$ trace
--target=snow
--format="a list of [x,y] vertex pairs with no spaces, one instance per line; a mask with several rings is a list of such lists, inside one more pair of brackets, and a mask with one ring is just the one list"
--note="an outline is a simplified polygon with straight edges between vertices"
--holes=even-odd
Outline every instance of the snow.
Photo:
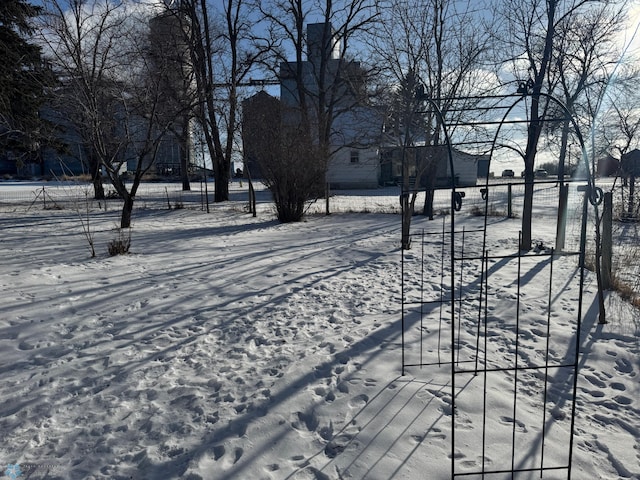
[[[117,236],[118,207],[91,210],[89,227],[95,236],[97,257],[92,259],[75,208],[43,209],[39,203],[14,206],[2,196],[20,185],[0,183],[0,219],[3,254],[0,277],[3,300],[0,309],[0,432],[0,467],[20,466],[24,478],[73,479],[448,479],[451,475],[451,440],[455,434],[456,473],[511,468],[513,437],[516,468],[536,468],[542,451],[542,425],[545,431],[545,466],[567,463],[571,413],[572,371],[554,366],[546,383],[538,373],[518,372],[519,397],[513,406],[514,370],[483,375],[456,375],[456,429],[452,432],[450,349],[443,349],[444,364],[402,369],[402,265],[399,247],[400,223],[394,194],[365,197],[345,208],[336,194],[333,215],[309,214],[303,223],[279,224],[265,201],[256,218],[246,213],[239,185],[236,200],[210,208],[159,209],[140,199],[133,218],[131,253],[109,258],[105,245]],[[571,473],[577,479],[640,478],[640,316],[613,293],[607,293],[608,324],[599,325],[595,275],[586,271]],[[508,365],[515,358],[538,363],[549,350],[549,363],[557,365],[570,355],[578,311],[580,273],[575,255],[555,256],[552,285],[549,289],[549,255],[540,252],[522,259],[523,284],[518,292],[517,258],[491,261],[487,307],[490,329],[480,336],[489,366]],[[405,259],[407,301],[420,294],[437,299],[442,281],[440,250],[425,241],[424,290],[413,268],[423,255],[417,239]],[[520,219],[489,219],[489,247],[494,255],[515,254]],[[462,360],[474,358],[476,306],[471,296],[460,301]],[[446,305],[441,338],[433,315],[422,328],[426,360],[435,358],[438,340],[449,346],[450,328]],[[553,244],[553,212],[537,212],[536,237]],[[415,217],[414,232],[441,232],[441,217],[431,222]],[[482,263],[470,261],[464,265],[464,281],[470,285],[479,274]],[[455,226],[473,231],[482,219],[459,213]],[[407,331],[407,358],[416,359],[417,333]],[[546,470],[543,478],[568,478],[567,470]],[[481,450],[483,414],[486,421],[486,450]],[[523,472],[513,478],[540,478],[540,472]],[[542,389],[549,384],[548,406],[543,408]],[[515,316],[520,317],[522,335],[514,335]],[[509,473],[486,478],[512,478]]]

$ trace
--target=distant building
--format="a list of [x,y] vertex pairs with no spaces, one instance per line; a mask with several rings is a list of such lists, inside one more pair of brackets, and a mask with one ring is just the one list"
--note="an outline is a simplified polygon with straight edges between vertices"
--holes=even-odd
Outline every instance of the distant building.
[[[379,183],[380,169],[378,151],[383,121],[383,117],[376,108],[366,105],[362,95],[366,87],[359,62],[341,59],[341,42],[330,24],[318,23],[307,25],[307,60],[300,62],[283,62],[280,67],[280,96],[283,106],[293,112],[300,103],[298,90],[297,73],[301,71],[304,90],[317,102],[321,92],[320,65],[325,65],[324,78],[325,87],[331,94],[330,104],[325,105],[333,111],[330,140],[331,157],[328,162],[326,180],[332,188],[375,188]],[[298,121],[294,114],[282,119],[284,123]],[[308,107],[311,115],[315,115],[316,106]]]
[[[257,158],[277,154],[277,145],[282,126],[293,125],[300,121],[300,87],[317,103],[321,89],[319,76],[321,63],[325,66],[323,83],[335,95],[330,106],[335,113],[331,126],[330,143],[330,156],[326,176],[327,183],[334,189],[369,188],[387,185],[398,184],[402,176],[402,148],[389,145],[390,138],[385,140],[384,132],[387,113],[384,108],[368,105],[365,100],[366,81],[359,62],[341,58],[341,42],[329,23],[307,24],[307,60],[300,62],[283,62],[280,66],[280,100],[261,92],[243,102],[243,130],[244,158],[253,178],[260,178]],[[455,181],[457,186],[475,185],[479,175],[488,175],[488,157],[472,155],[455,149],[453,156]],[[414,161],[437,150],[438,160],[435,172],[435,188],[451,187],[451,168],[444,147],[416,146],[411,149]],[[307,105],[309,115],[316,115],[317,105]]]
[[[193,87],[192,69],[189,60],[189,54],[184,35],[185,24],[175,11],[169,11],[152,19],[149,24],[150,49],[148,54],[158,75],[153,79],[161,82],[163,100],[161,114],[173,125],[169,132],[156,132],[162,137],[156,151],[145,157],[142,161],[154,163],[150,172],[165,176],[179,176],[192,170],[193,148],[192,113],[189,109]],[[41,145],[29,161],[18,171],[16,162],[7,161],[1,170],[5,173],[50,177],[60,177],[64,175],[89,174],[88,161],[92,154],[92,145],[84,129],[82,111],[74,111],[74,97],[71,89],[66,93],[63,86],[41,110],[41,117],[52,126],[52,134],[49,142]],[[113,139],[120,142],[119,161],[123,162],[122,172],[136,170],[139,146],[144,144],[149,124],[143,115],[126,114],[119,98],[111,98]]]
[[65,175],[74,176],[88,173],[87,161],[91,151],[86,147],[78,130],[73,121],[73,115],[69,105],[58,105],[54,106],[49,104],[44,106],[41,111],[41,117],[51,124],[55,126],[53,131],[54,135],[50,142],[41,146],[38,162],[30,164],[26,173],[32,176],[55,177],[61,177]]
[[[81,122],[69,104],[54,104],[49,103],[41,109],[41,117],[52,126],[51,135],[48,142],[41,144],[30,160],[18,168],[14,161],[11,169],[7,173],[50,178],[66,176],[77,176],[89,173],[89,161],[93,148],[90,141],[83,136]],[[173,131],[168,131],[162,138],[154,158],[154,165],[152,171],[161,175],[180,176],[185,146],[184,138]],[[114,124],[114,142],[119,135],[124,135],[124,121],[128,123],[127,146],[120,153],[123,164],[122,173],[135,170],[138,161],[137,146],[143,143],[148,125],[146,120],[139,116],[129,115],[126,119],[122,118]],[[187,152],[191,152],[192,147],[190,143]],[[147,157],[145,161],[150,162],[151,158]]]
[[244,177],[257,179],[262,178],[261,165],[266,164],[275,156],[279,155],[281,140],[281,125],[282,117],[280,100],[270,95],[266,91],[261,91],[242,102],[242,132],[244,163]]
[[[461,187],[476,186],[479,169],[483,163],[488,161],[488,155],[473,155],[456,149],[452,149],[452,158],[454,171],[452,175],[447,146],[441,146],[385,147],[381,148],[381,185],[400,185],[402,181],[402,170],[403,160],[408,163],[408,172],[410,179],[409,183],[417,187],[427,187],[427,175],[434,181],[430,186],[434,188],[448,188],[452,186]],[[419,171],[416,165],[422,165],[428,162],[434,162],[432,167],[418,180]]]
[[167,133],[161,141],[155,160],[156,174],[180,176],[186,175],[192,167],[194,155],[193,146],[193,112],[191,108],[195,91],[195,79],[187,40],[190,27],[188,17],[179,8],[168,9],[151,19],[149,25],[150,50],[149,56],[153,63],[162,91],[161,113],[173,124],[171,131]]
[[622,155],[620,162],[621,174],[625,177],[629,177],[633,183],[636,177],[640,177],[640,149],[634,149]]
[[614,176],[619,174],[620,166],[620,161],[609,155],[599,159],[597,163],[597,172],[598,176],[603,177],[607,177]]

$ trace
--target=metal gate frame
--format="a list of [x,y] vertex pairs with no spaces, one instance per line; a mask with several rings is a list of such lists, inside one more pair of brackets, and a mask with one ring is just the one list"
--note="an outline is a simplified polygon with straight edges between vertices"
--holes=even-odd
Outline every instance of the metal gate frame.
[[[482,319],[486,330],[487,322],[487,294],[489,286],[489,262],[507,258],[491,256],[486,248],[488,211],[490,194],[489,178],[485,183],[482,195],[485,203],[481,256],[464,256],[465,231],[456,231],[455,217],[462,205],[464,194],[456,190],[453,157],[453,147],[445,119],[434,100],[425,97],[442,127],[447,149],[451,174],[450,226],[447,232],[444,216],[441,234],[442,247],[441,280],[445,277],[445,237],[449,234],[449,295],[445,296],[442,283],[440,298],[435,301],[425,301],[422,293],[424,278],[421,277],[419,306],[420,324],[420,361],[407,364],[405,356],[405,330],[408,323],[404,315],[412,305],[405,302],[405,251],[402,251],[402,372],[404,376],[406,368],[448,365],[450,369],[451,429],[451,478],[474,475],[483,478],[488,475],[501,474],[529,472],[539,472],[541,478],[545,471],[566,470],[567,479],[571,479],[571,465],[575,420],[577,377],[580,358],[582,315],[582,302],[584,287],[585,253],[588,202],[592,204],[597,212],[598,201],[601,193],[593,185],[584,143],[579,127],[564,104],[549,94],[541,93],[542,97],[557,104],[566,115],[560,119],[543,119],[544,122],[570,119],[580,144],[584,166],[587,173],[586,184],[578,189],[585,192],[583,203],[579,251],[561,254],[579,256],[579,296],[572,358],[558,364],[549,361],[549,343],[548,339],[545,363],[541,365],[524,365],[518,363],[519,327],[519,306],[522,271],[522,262],[528,257],[521,250],[506,257],[518,263],[516,322],[516,341],[515,364],[511,367],[489,367],[486,358],[480,362],[480,337]],[[518,400],[518,375],[524,371],[539,370],[544,379],[544,401],[542,405],[542,442],[544,446],[547,403],[547,389],[550,369],[567,369],[573,379],[570,412],[570,432],[566,464],[545,466],[543,445],[540,465],[536,467],[521,468],[515,464],[516,424],[516,407]],[[491,470],[485,463],[485,449],[487,409],[486,398],[488,375],[495,372],[509,372],[514,376],[511,457],[511,467],[506,469]],[[465,375],[483,376],[483,386],[482,465],[479,471],[458,472],[456,468],[456,417],[458,413],[457,379]],[[461,311],[456,312],[456,273],[459,265],[468,260],[481,261],[480,290],[475,359],[470,361],[460,360],[459,343]],[[422,353],[422,340],[424,305],[438,303],[440,310],[440,324],[438,328],[438,359],[434,362],[425,362]],[[514,108],[532,95],[526,89],[517,95],[482,97],[460,97],[460,99],[507,99],[515,96],[515,101],[507,108],[494,136],[489,159],[489,168],[502,126],[512,122],[506,119]],[[451,335],[449,340],[450,356],[447,362],[442,360],[440,353],[441,329],[444,318],[443,309],[448,304]],[[550,312],[551,292],[553,281],[553,261],[558,254],[553,248],[547,253],[550,264],[549,294],[547,308],[547,328],[551,325]],[[564,227],[559,224],[566,208],[566,200],[567,188],[560,188],[561,195],[559,204],[557,237],[562,233],[561,249],[564,241]],[[406,198],[420,189],[419,182],[408,190],[403,178],[401,198]],[[424,264],[425,232],[421,231],[421,257]],[[456,255],[456,244],[461,246],[460,255]],[[564,179],[560,179],[560,186],[564,187]],[[487,335],[485,330],[485,357]],[[405,209],[407,203],[401,202]],[[473,122],[478,125],[484,122]]]

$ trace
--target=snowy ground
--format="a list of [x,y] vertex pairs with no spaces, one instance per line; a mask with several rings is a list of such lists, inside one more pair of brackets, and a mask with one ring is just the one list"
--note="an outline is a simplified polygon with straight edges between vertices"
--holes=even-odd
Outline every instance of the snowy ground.
[[[311,214],[304,223],[279,225],[266,203],[255,218],[243,212],[244,200],[213,206],[210,214],[196,208],[175,210],[137,209],[134,214],[131,253],[109,258],[105,245],[114,238],[119,210],[93,210],[90,217],[99,256],[91,260],[77,212],[72,208],[43,210],[41,205],[0,206],[2,248],[0,326],[0,398],[0,464],[6,478],[15,477],[17,464],[24,478],[73,479],[448,479],[451,475],[451,378],[449,365],[411,368],[401,376],[401,256],[398,248],[400,217],[394,211],[397,197],[388,205],[383,195],[364,199],[332,215]],[[586,273],[583,307],[583,326],[575,419],[571,479],[640,479],[640,316],[611,295],[607,297],[608,325],[598,325],[594,275]],[[517,420],[501,413],[512,409],[509,372],[497,375],[490,384],[485,453],[478,450],[483,394],[482,374],[457,382],[455,474],[498,469],[511,465],[511,432],[515,430],[517,467],[527,467],[540,456],[540,378],[522,375]],[[509,354],[518,345],[520,358],[535,358],[542,350],[548,281],[531,258],[527,295],[521,294],[519,307],[529,335],[520,340],[507,334],[489,338],[491,352]],[[556,356],[575,336],[579,274],[574,256],[559,257],[555,260],[552,315]],[[548,417],[546,464],[565,461],[572,375],[562,374],[549,383],[555,404]],[[517,296],[511,261],[493,267],[490,317],[503,326],[513,319]],[[519,219],[491,218],[488,239],[494,251],[514,251],[520,226]],[[438,250],[426,252],[425,288],[439,289],[441,271]],[[549,243],[554,219],[538,212],[536,235]],[[436,322],[424,326],[425,351],[436,352]],[[476,315],[471,301],[460,308],[467,335]],[[439,231],[442,223],[415,219],[414,231]],[[478,217],[460,214],[456,225],[477,227]],[[543,478],[567,478],[567,470],[550,471]],[[521,473],[516,478],[540,478],[540,473]],[[0,184],[0,194],[16,186]],[[484,478],[512,478],[505,473]],[[421,257],[415,246],[410,255]]]

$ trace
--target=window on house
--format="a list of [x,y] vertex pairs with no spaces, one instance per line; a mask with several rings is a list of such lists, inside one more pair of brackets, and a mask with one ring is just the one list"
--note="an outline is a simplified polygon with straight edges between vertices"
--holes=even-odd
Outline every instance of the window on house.
[[360,158],[358,150],[352,150],[350,156],[350,162],[353,163],[359,163]]

